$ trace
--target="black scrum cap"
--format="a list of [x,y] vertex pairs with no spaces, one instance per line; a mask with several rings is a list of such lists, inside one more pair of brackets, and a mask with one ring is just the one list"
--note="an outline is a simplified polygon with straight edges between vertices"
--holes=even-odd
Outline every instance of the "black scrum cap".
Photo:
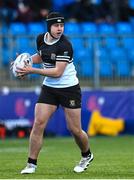
[[50,30],[51,26],[52,25],[56,23],[64,23],[64,18],[60,13],[56,12],[51,12],[47,17],[46,21],[47,23],[47,29],[50,34],[51,34]]

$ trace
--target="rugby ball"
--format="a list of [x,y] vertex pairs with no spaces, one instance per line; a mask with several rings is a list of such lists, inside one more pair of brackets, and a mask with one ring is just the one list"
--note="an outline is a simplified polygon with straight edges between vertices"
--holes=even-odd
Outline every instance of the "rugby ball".
[[22,68],[28,66],[32,66],[32,61],[31,57],[29,53],[23,53],[18,56],[17,57],[14,62],[12,69],[13,74],[16,78],[18,75],[17,71],[16,73],[17,68]]

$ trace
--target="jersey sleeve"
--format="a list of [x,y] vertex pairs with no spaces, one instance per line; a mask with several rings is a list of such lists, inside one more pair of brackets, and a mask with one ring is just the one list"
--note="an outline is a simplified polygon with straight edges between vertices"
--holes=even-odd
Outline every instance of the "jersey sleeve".
[[59,48],[58,52],[56,56],[56,61],[66,62],[71,63],[73,60],[72,55],[73,57],[73,52],[72,45],[70,43],[66,42],[62,44],[59,46]]
[[42,41],[44,34],[39,34],[36,39],[36,43],[37,51],[39,51],[39,47],[41,46],[42,42]]

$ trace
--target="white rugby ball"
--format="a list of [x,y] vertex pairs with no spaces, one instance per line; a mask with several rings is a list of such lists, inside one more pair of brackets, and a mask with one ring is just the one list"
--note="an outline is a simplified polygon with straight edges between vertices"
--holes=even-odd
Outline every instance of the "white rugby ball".
[[18,56],[17,57],[14,62],[12,70],[13,72],[13,74],[16,78],[18,75],[17,71],[16,73],[17,68],[22,68],[26,66],[32,66],[32,61],[31,57],[29,53],[23,53]]

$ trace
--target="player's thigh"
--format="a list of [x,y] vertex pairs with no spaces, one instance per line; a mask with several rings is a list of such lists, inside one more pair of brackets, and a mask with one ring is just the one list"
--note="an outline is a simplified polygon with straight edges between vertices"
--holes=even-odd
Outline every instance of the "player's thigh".
[[56,111],[57,107],[56,105],[52,105],[43,103],[37,103],[35,107],[35,122],[38,123],[42,123],[46,124],[47,123],[49,119],[55,111]]
[[70,108],[64,108],[64,110],[66,118],[67,126],[69,130],[73,131],[77,130],[81,130],[81,108],[72,109]]

